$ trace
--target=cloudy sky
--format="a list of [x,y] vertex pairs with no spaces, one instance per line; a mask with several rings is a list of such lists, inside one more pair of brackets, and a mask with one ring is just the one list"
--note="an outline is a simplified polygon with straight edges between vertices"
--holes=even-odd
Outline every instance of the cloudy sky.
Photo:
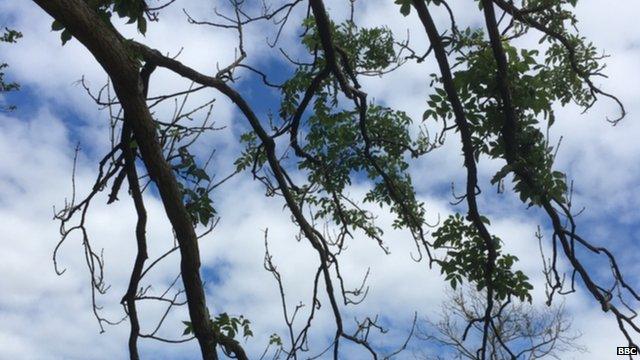
[[[86,50],[74,39],[62,48],[58,34],[50,31],[51,19],[30,1],[0,1],[0,25],[20,30],[24,36],[18,44],[0,47],[0,60],[9,63],[8,77],[22,85],[21,91],[2,100],[17,104],[16,111],[0,114],[0,348],[0,359],[125,359],[128,323],[107,327],[103,335],[92,313],[90,286],[80,237],[70,237],[60,249],[59,265],[68,270],[60,277],[53,270],[52,252],[59,239],[59,224],[53,220],[54,207],[60,209],[71,195],[71,174],[76,144],[80,146],[75,179],[77,196],[87,193],[93,184],[97,162],[109,147],[109,113],[100,111],[77,82],[82,76],[94,91],[106,83],[106,75]],[[551,134],[553,141],[563,138],[556,165],[575,181],[575,208],[586,207],[579,220],[583,235],[616,252],[624,272],[635,275],[640,269],[634,249],[640,239],[640,164],[640,116],[640,27],[636,26],[640,5],[632,0],[609,2],[581,0],[576,10],[582,33],[610,56],[606,61],[608,78],[597,78],[598,83],[622,99],[630,115],[615,128],[604,120],[618,110],[604,99],[585,114],[572,107],[562,108]],[[263,186],[246,174],[237,175],[213,194],[220,221],[214,231],[200,242],[209,307],[216,313],[242,314],[252,321],[255,336],[246,342],[247,350],[258,357],[272,333],[285,334],[276,281],[263,269],[264,230],[268,228],[270,251],[282,274],[289,306],[308,301],[316,265],[313,249],[300,241],[281,198],[266,197]],[[351,327],[353,316],[378,315],[390,329],[388,336],[376,338],[380,347],[387,349],[402,343],[416,311],[420,318],[437,316],[446,286],[437,270],[411,260],[415,247],[409,233],[389,229],[394,217],[378,210],[378,224],[385,229],[385,241],[392,254],[386,255],[372,242],[356,235],[341,259],[347,283],[355,287],[370,267],[369,294],[364,304],[344,311]],[[178,0],[142,38],[131,25],[119,27],[125,36],[139,38],[147,44],[173,56],[182,49],[179,60],[208,75],[233,60],[236,39],[234,32],[189,25],[182,10],[203,19],[214,19],[212,2]],[[95,249],[104,248],[105,278],[111,289],[97,300],[108,318],[116,320],[123,316],[120,300],[126,289],[135,253],[133,205],[126,196],[107,207],[105,194],[94,201],[86,223]],[[493,220],[491,230],[505,241],[505,249],[521,258],[518,266],[534,280],[534,303],[543,302],[541,264],[535,232],[538,225],[547,230],[549,225],[539,212],[525,209],[510,191],[498,196],[487,181],[501,164],[484,162],[481,169],[482,185],[481,209]],[[464,208],[452,207],[449,186],[464,187],[458,141],[451,135],[446,145],[413,164],[414,183],[427,207],[430,222]],[[422,64],[408,64],[383,79],[371,78],[362,83],[371,97],[420,119],[430,90],[427,75],[437,70],[432,58]],[[595,302],[582,290],[563,299],[588,354],[569,354],[566,358],[595,359],[614,358],[615,347],[625,345],[613,319],[602,314]],[[202,138],[196,146],[201,155],[215,148],[212,174],[221,178],[230,172],[241,149],[236,140],[248,125],[223,96],[203,90],[190,99],[190,106],[214,99],[213,120],[224,129]],[[402,38],[409,31],[417,49],[426,42],[415,15],[403,18],[392,1],[359,0],[356,20],[363,26],[387,25]],[[245,39],[250,65],[273,70],[280,53],[268,47],[265,40],[275,38],[275,27],[267,21],[246,29]],[[150,259],[173,247],[173,239],[159,199],[149,193],[146,197]],[[176,345],[140,340],[142,358],[197,358],[196,342]],[[266,113],[275,95],[244,74],[236,86]],[[161,292],[178,274],[178,257],[172,256],[149,275],[154,291]],[[163,70],[153,76],[150,96],[185,89],[189,83]],[[294,57],[302,54],[295,44],[305,7],[297,8],[279,43]],[[334,327],[325,306],[316,321],[313,344],[318,351],[323,348]],[[455,1],[459,24],[477,26],[483,21],[475,6]],[[185,311],[173,311],[160,334],[180,339]],[[150,332],[164,309],[142,304],[142,326]],[[333,19],[346,17],[345,1],[327,1]],[[349,191],[356,198],[366,192],[370,184],[356,181]],[[592,261],[593,268],[607,272],[606,262]],[[275,81],[286,79],[287,73],[276,70]],[[429,350],[424,343],[413,342],[411,347]],[[171,107],[160,108],[157,115],[169,114]],[[437,13],[441,28],[445,26],[444,14]],[[365,355],[349,349],[355,360]],[[534,47],[536,39],[524,40]],[[409,351],[399,358],[412,358]]]

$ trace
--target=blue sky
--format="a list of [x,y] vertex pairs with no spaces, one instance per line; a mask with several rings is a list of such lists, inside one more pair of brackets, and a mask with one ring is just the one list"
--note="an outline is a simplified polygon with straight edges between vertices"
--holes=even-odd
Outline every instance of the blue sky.
[[[75,39],[61,48],[59,34],[50,32],[50,19],[29,1],[0,1],[0,25],[14,27],[25,34],[18,44],[0,47],[0,59],[9,63],[8,77],[22,84],[22,90],[3,99],[19,106],[15,112],[0,114],[0,223],[2,230],[0,259],[0,358],[36,359],[109,359],[126,357],[127,323],[108,328],[102,335],[91,313],[89,283],[79,238],[72,238],[62,247],[60,261],[68,270],[61,278],[54,274],[51,253],[58,239],[58,224],[52,220],[52,205],[60,208],[71,194],[71,172],[75,145],[81,143],[76,179],[78,195],[86,193],[93,183],[97,161],[108,147],[108,113],[98,110],[76,81],[84,75],[93,90],[101,87],[107,76]],[[634,0],[604,3],[596,0],[582,0],[577,9],[581,32],[609,54],[607,77],[597,82],[622,98],[630,115],[614,128],[604,118],[617,110],[605,99],[584,115],[573,107],[558,110],[558,119],[551,132],[552,139],[563,138],[556,165],[575,180],[575,207],[587,207],[578,219],[583,235],[615,251],[624,270],[638,286],[638,256],[633,250],[640,239],[640,167],[637,159],[640,154],[640,97],[640,28],[635,17],[640,7]],[[214,231],[201,242],[203,272],[207,281],[208,306],[216,312],[243,314],[252,321],[256,336],[245,344],[251,353],[258,354],[274,331],[284,336],[282,314],[275,281],[262,267],[264,252],[263,230],[269,228],[270,251],[283,274],[289,306],[308,301],[315,268],[314,252],[303,242],[295,241],[296,231],[280,198],[265,197],[263,187],[246,173],[232,179],[214,193],[214,203],[222,219]],[[392,253],[387,256],[369,240],[356,236],[342,258],[342,268],[350,285],[358,285],[368,266],[371,270],[369,298],[362,306],[345,309],[346,317],[382,314],[391,332],[379,341],[383,349],[402,342],[415,310],[422,317],[436,317],[446,288],[438,271],[411,260],[414,244],[407,232],[391,230],[392,215],[378,209],[378,224],[385,229],[385,240]],[[234,59],[235,33],[188,25],[180,8],[212,18],[212,9],[195,0],[189,0],[168,10],[159,23],[151,25],[143,42],[172,55],[184,46],[180,61],[208,74]],[[484,161],[480,172],[483,191],[479,206],[492,220],[492,230],[504,240],[506,249],[520,258],[519,266],[532,278],[536,305],[544,301],[538,244],[534,236],[537,225],[548,231],[548,223],[535,208],[527,210],[510,191],[498,196],[488,182],[501,163]],[[123,316],[119,300],[125,290],[134,254],[132,203],[124,195],[119,202],[106,206],[106,195],[92,206],[88,224],[95,248],[104,248],[107,281],[113,288],[98,300],[111,319]],[[427,206],[430,221],[464,209],[452,207],[449,186],[453,181],[458,189],[464,187],[459,144],[455,136],[448,136],[446,145],[411,165],[414,182]],[[361,81],[371,97],[420,119],[430,92],[426,75],[437,70],[432,58],[422,64],[409,64],[384,79],[370,78]],[[566,358],[595,359],[611,358],[615,347],[624,344],[613,319],[601,314],[598,305],[581,291],[566,298],[567,309],[574,317],[574,329],[584,333],[580,341],[591,351]],[[191,106],[216,97],[212,118],[225,129],[202,138],[196,148],[201,155],[216,147],[215,176],[228,175],[240,150],[236,137],[247,129],[246,122],[225,98],[209,90],[199,92],[190,101]],[[412,40],[420,47],[423,34],[415,17],[403,18],[391,1],[360,0],[357,21],[365,27],[386,24],[402,38],[410,28]],[[264,38],[275,30],[266,23],[246,29],[245,39],[250,64],[276,72],[275,83],[287,77],[280,66],[279,52],[266,46]],[[171,231],[158,198],[150,194],[146,198],[150,221],[148,229],[152,257],[172,247]],[[257,86],[256,77],[245,72],[235,87],[248,97],[263,117],[276,98],[270,89]],[[196,358],[197,348],[194,342],[176,346],[141,340],[143,358]],[[151,95],[189,87],[189,83],[163,70],[153,76]],[[175,253],[151,275],[149,281],[158,291],[178,274],[178,257]],[[299,8],[279,43],[293,56],[302,56],[297,42],[296,22],[305,11]],[[320,350],[333,329],[330,314],[323,310],[317,319],[313,345]],[[180,337],[185,311],[175,311],[161,332],[168,337]],[[456,1],[461,25],[478,23],[478,12]],[[143,326],[151,327],[163,309],[143,305]],[[334,20],[346,16],[343,1],[326,1]],[[348,190],[356,199],[366,192],[371,185],[359,180]],[[594,268],[606,275],[606,262],[587,260]],[[131,25],[121,28],[125,35],[142,39]],[[158,115],[171,113],[170,105],[158,108]],[[526,38],[521,45],[536,46],[536,39]],[[438,14],[437,20],[444,26],[445,14]]]

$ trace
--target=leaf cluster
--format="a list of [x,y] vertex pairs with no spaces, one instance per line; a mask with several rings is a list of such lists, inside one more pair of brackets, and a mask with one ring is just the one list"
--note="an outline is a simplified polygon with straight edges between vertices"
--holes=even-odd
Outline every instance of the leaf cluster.
[[[237,335],[241,333],[243,338],[253,337],[253,333],[250,326],[251,324],[250,320],[246,319],[241,315],[237,317],[230,316],[226,313],[221,313],[221,314],[210,320],[210,325],[217,337],[221,335],[231,339],[235,339]],[[183,321],[185,328],[183,332],[183,336],[189,335],[194,333],[193,326],[190,321]],[[272,341],[274,338],[275,334],[270,336]]]
[[[445,280],[449,282],[453,289],[465,281],[475,284],[478,292],[486,287],[487,259],[486,245],[478,233],[477,228],[467,221],[459,214],[455,214],[446,219],[443,224],[432,235],[434,239],[434,248],[445,250],[446,254],[445,258],[437,261],[441,267],[441,273],[446,275]],[[529,291],[534,287],[529,283],[528,278],[522,271],[511,269],[518,259],[515,255],[501,253],[501,240],[493,235],[492,239],[494,248],[497,254],[494,268],[492,272],[491,285],[493,287],[494,295],[497,300],[504,300],[510,296],[514,296],[522,300],[532,301]],[[483,222],[489,224],[489,220],[483,217]]]
[[[131,24],[136,23],[138,31],[144,35],[147,29],[147,19],[145,15],[148,8],[145,0],[84,0],[90,7],[95,10],[100,19],[111,26],[113,26],[111,20],[114,13],[120,18],[127,20],[127,24]],[[52,31],[61,31],[60,37],[63,45],[67,43],[72,37],[71,33],[61,21],[53,20],[51,27]]]
[[185,206],[195,226],[198,222],[204,226],[208,225],[216,214],[216,210],[213,207],[213,203],[209,196],[209,189],[205,184],[210,183],[211,180],[204,168],[197,164],[194,155],[191,154],[186,147],[178,148],[179,162],[172,166],[178,178],[183,180],[177,183],[182,193]]
[[[581,79],[572,72],[567,58],[558,53],[560,49],[555,45],[550,46],[542,58],[538,50],[518,49],[505,40],[503,44],[508,62],[508,79],[514,108],[518,117],[514,141],[517,145],[518,158],[515,164],[505,165],[492,179],[493,184],[499,183],[509,174],[520,168],[526,168],[537,187],[532,189],[518,175],[514,177],[515,189],[522,201],[531,205],[539,204],[542,197],[554,199],[562,203],[566,202],[566,176],[561,172],[553,170],[554,146],[549,146],[547,137],[541,131],[541,124],[553,125],[556,119],[553,106],[557,102],[564,104],[570,101],[586,107],[593,99],[593,95]],[[472,134],[472,140],[476,162],[483,155],[496,159],[506,158],[506,150],[502,131],[505,120],[495,75],[496,64],[491,48],[480,30],[467,29],[459,33],[460,39],[454,50],[459,53],[456,65],[459,69],[454,72],[454,84],[463,104]],[[422,118],[446,121],[454,117],[443,87],[437,87],[427,101],[428,107]],[[589,70],[595,68],[594,50],[587,50],[584,56],[592,58],[587,62]],[[442,81],[434,75],[435,82]]]
[[[5,80],[5,70],[9,65],[4,62],[0,62],[0,94],[6,92],[14,91],[19,90],[20,87],[18,83],[10,81],[9,82]],[[0,37],[0,43],[8,43],[6,44],[16,43],[18,39],[22,38],[22,33],[18,31],[11,29],[5,27],[4,31]],[[0,111],[10,111],[15,109],[15,106],[11,105],[5,105],[0,102]]]

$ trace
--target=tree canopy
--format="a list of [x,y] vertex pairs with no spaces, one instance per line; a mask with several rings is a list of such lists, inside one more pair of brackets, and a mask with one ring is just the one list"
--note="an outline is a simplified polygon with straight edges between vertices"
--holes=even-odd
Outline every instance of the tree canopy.
[[[469,0],[467,6],[475,6],[472,21],[460,21],[457,8],[445,0],[396,0],[394,9],[408,19],[419,19],[421,33],[395,34],[382,16],[378,26],[363,26],[358,15],[362,1],[346,1],[347,12],[336,14],[321,0],[297,0],[272,4],[232,0],[218,6],[213,14],[183,10],[184,22],[238,35],[234,60],[206,74],[179,59],[126,34],[136,31],[143,35],[162,23],[165,10],[180,5],[174,0],[159,3],[141,0],[33,0],[53,18],[51,30],[59,32],[62,45],[78,40],[108,74],[108,83],[99,90],[82,81],[89,99],[109,112],[111,147],[98,164],[95,183],[89,194],[75,194],[56,214],[62,237],[53,253],[57,272],[65,272],[57,263],[58,248],[73,234],[80,234],[91,279],[93,310],[100,326],[115,323],[104,316],[95,298],[109,290],[104,278],[105,260],[93,246],[86,221],[91,215],[90,205],[104,193],[108,204],[129,193],[136,213],[135,242],[138,249],[122,304],[131,329],[128,346],[131,359],[139,359],[139,337],[177,343],[195,338],[204,359],[217,359],[220,352],[231,358],[345,358],[344,348],[354,345],[370,358],[392,358],[407,348],[417,321],[407,326],[408,337],[391,346],[374,342],[369,334],[387,331],[374,314],[366,314],[368,270],[355,289],[349,286],[361,275],[340,266],[341,255],[356,238],[365,238],[386,253],[391,240],[371,209],[393,213],[392,229],[400,229],[416,243],[409,260],[424,263],[424,271],[437,271],[454,290],[463,284],[483,293],[482,310],[467,319],[468,327],[477,326],[481,334],[473,356],[485,360],[497,351],[514,359],[521,356],[500,333],[504,304],[533,301],[531,277],[518,268],[518,257],[503,249],[512,239],[496,237],[482,197],[491,185],[504,197],[516,196],[526,208],[538,209],[546,218],[545,230],[530,240],[547,243],[552,254],[541,254],[546,301],[549,306],[561,295],[583,290],[619,327],[621,337],[630,346],[636,346],[639,329],[635,310],[640,299],[633,280],[619,266],[614,253],[602,245],[608,240],[584,231],[572,201],[574,182],[554,163],[560,143],[552,143],[549,134],[555,123],[563,121],[557,110],[567,106],[587,113],[598,100],[614,103],[618,112],[605,120],[616,126],[627,114],[621,100],[596,84],[604,74],[606,56],[581,34],[574,8],[578,0]],[[274,276],[281,299],[287,333],[270,336],[263,354],[248,354],[242,340],[254,335],[250,319],[209,308],[216,294],[205,298],[199,240],[211,234],[221,217],[213,195],[229,178],[248,176],[262,183],[267,197],[276,197],[288,211],[302,241],[314,251],[317,265],[310,302],[292,308],[265,230],[265,269]],[[233,139],[244,146],[234,163],[234,171],[218,181],[210,164],[214,149],[198,150],[200,136],[218,132],[210,117],[215,98],[188,110],[184,104],[193,93],[209,89],[233,102],[247,131]],[[459,145],[459,164],[464,173],[462,190],[452,187],[452,214],[432,224],[428,206],[416,190],[425,179],[415,176],[415,164],[452,141]],[[434,63],[437,71],[416,72],[430,90],[419,119],[368,95],[368,77],[385,78],[401,67]],[[154,332],[143,332],[136,304],[153,299],[171,308],[186,305],[189,314],[179,340],[163,339]],[[175,237],[175,247],[156,259],[148,259],[147,214],[145,202],[159,196]],[[180,276],[184,290],[159,295],[149,291],[146,274],[172,252],[180,253]],[[246,29],[268,23],[273,33],[266,39],[271,56],[281,59],[276,65],[261,64],[250,51]],[[189,88],[150,97],[155,73],[165,70],[192,82]],[[324,346],[309,343],[319,311],[331,313],[333,334]],[[285,51],[278,45],[283,32],[298,34],[296,48]],[[353,326],[345,313],[352,307],[365,314]],[[486,185],[480,170],[499,164]],[[610,265],[608,274],[592,264],[601,257]],[[21,34],[9,29],[1,41],[14,42]],[[14,90],[18,85],[5,82],[0,72],[0,91]],[[351,193],[354,183],[367,184],[365,193]],[[154,110],[173,101],[174,114]],[[253,84],[249,91],[241,85],[247,77]],[[410,89],[391,89],[412,97]],[[407,286],[425,286],[406,278]]]

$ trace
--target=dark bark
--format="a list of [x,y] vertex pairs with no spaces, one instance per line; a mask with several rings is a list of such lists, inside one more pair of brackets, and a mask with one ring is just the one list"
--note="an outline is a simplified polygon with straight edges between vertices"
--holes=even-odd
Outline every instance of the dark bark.
[[[199,84],[211,87],[226,95],[240,110],[246,118],[262,143],[266,153],[268,163],[273,172],[285,200],[291,212],[302,231],[319,255],[323,264],[329,264],[326,246],[317,232],[304,216],[301,208],[297,205],[294,195],[288,185],[284,171],[281,167],[275,151],[275,143],[262,126],[257,116],[249,105],[240,94],[220,79],[204,75],[173,59],[164,56],[158,52],[138,43],[132,44],[140,54],[148,61],[152,62],[158,66],[166,68]],[[337,332],[336,345],[340,334],[344,335],[342,328],[342,321],[334,293],[333,284],[331,283],[328,265],[322,267],[325,283],[338,328]],[[235,344],[230,341],[230,345]]]
[[[125,125],[122,130],[120,145],[124,156],[125,165],[123,171],[126,175],[137,216],[137,221],[135,230],[137,249],[137,254],[131,274],[129,285],[126,293],[123,297],[122,302],[126,307],[130,323],[130,333],[128,344],[130,359],[135,360],[140,359],[138,351],[137,342],[140,332],[140,327],[136,304],[137,292],[142,275],[144,264],[148,257],[146,235],[147,213],[145,208],[141,189],[136,168],[136,152],[130,145],[133,139],[129,119],[124,119]],[[149,65],[145,65],[140,74],[143,85],[143,93],[146,98],[150,76],[156,66]],[[118,191],[113,191],[114,198]]]
[[137,215],[136,233],[137,253],[132,271],[128,289],[122,300],[126,305],[130,323],[130,334],[128,343],[130,359],[135,360],[139,359],[137,345],[137,341],[140,330],[137,312],[136,301],[137,290],[143,269],[144,264],[147,258],[146,228],[147,216],[138,179],[138,175],[135,166],[135,154],[129,145],[132,139],[130,129],[126,125],[122,132],[123,147],[123,151],[125,158],[125,170],[126,174]]
[[126,44],[126,40],[111,27],[102,21],[86,2],[79,0],[33,0],[45,11],[64,25],[66,29],[88,49],[108,74],[139,147],[142,158],[151,178],[157,186],[167,215],[173,227],[180,247],[182,278],[188,303],[189,312],[195,335],[199,343],[203,358],[209,360],[217,359],[215,334],[209,324],[209,315],[206,306],[204,291],[199,271],[200,260],[196,234],[183,202],[177,181],[169,165],[163,156],[161,147],[157,139],[155,125],[146,103],[138,70],[139,64],[130,48]]
[[[519,156],[515,132],[517,125],[517,115],[511,99],[511,93],[508,80],[508,67],[507,58],[501,41],[492,0],[483,0],[486,27],[489,34],[492,51],[497,64],[496,79],[502,103],[502,110],[505,118],[501,134],[505,144],[505,159],[507,163],[514,166],[514,173],[519,177],[540,196],[540,204],[551,220],[554,232],[559,238],[564,251],[575,270],[579,273],[587,288],[598,301],[604,309],[608,306],[608,302],[599,290],[597,285],[592,281],[591,277],[580,261],[576,259],[573,249],[562,225],[560,217],[552,205],[552,201],[535,180],[526,166],[518,162]],[[572,219],[571,214],[566,213],[567,218]]]
[[485,360],[489,328],[491,321],[491,312],[493,308],[493,293],[492,276],[497,255],[491,236],[481,218],[476,200],[477,178],[477,169],[474,156],[471,133],[461,102],[454,85],[451,70],[443,44],[438,31],[429,12],[424,0],[413,0],[413,4],[424,27],[432,47],[441,73],[443,86],[453,110],[456,124],[460,133],[465,166],[467,170],[466,199],[468,207],[468,217],[473,223],[484,242],[487,252],[487,262],[485,268],[485,280],[487,287],[487,305],[483,320],[484,328],[480,358]]

